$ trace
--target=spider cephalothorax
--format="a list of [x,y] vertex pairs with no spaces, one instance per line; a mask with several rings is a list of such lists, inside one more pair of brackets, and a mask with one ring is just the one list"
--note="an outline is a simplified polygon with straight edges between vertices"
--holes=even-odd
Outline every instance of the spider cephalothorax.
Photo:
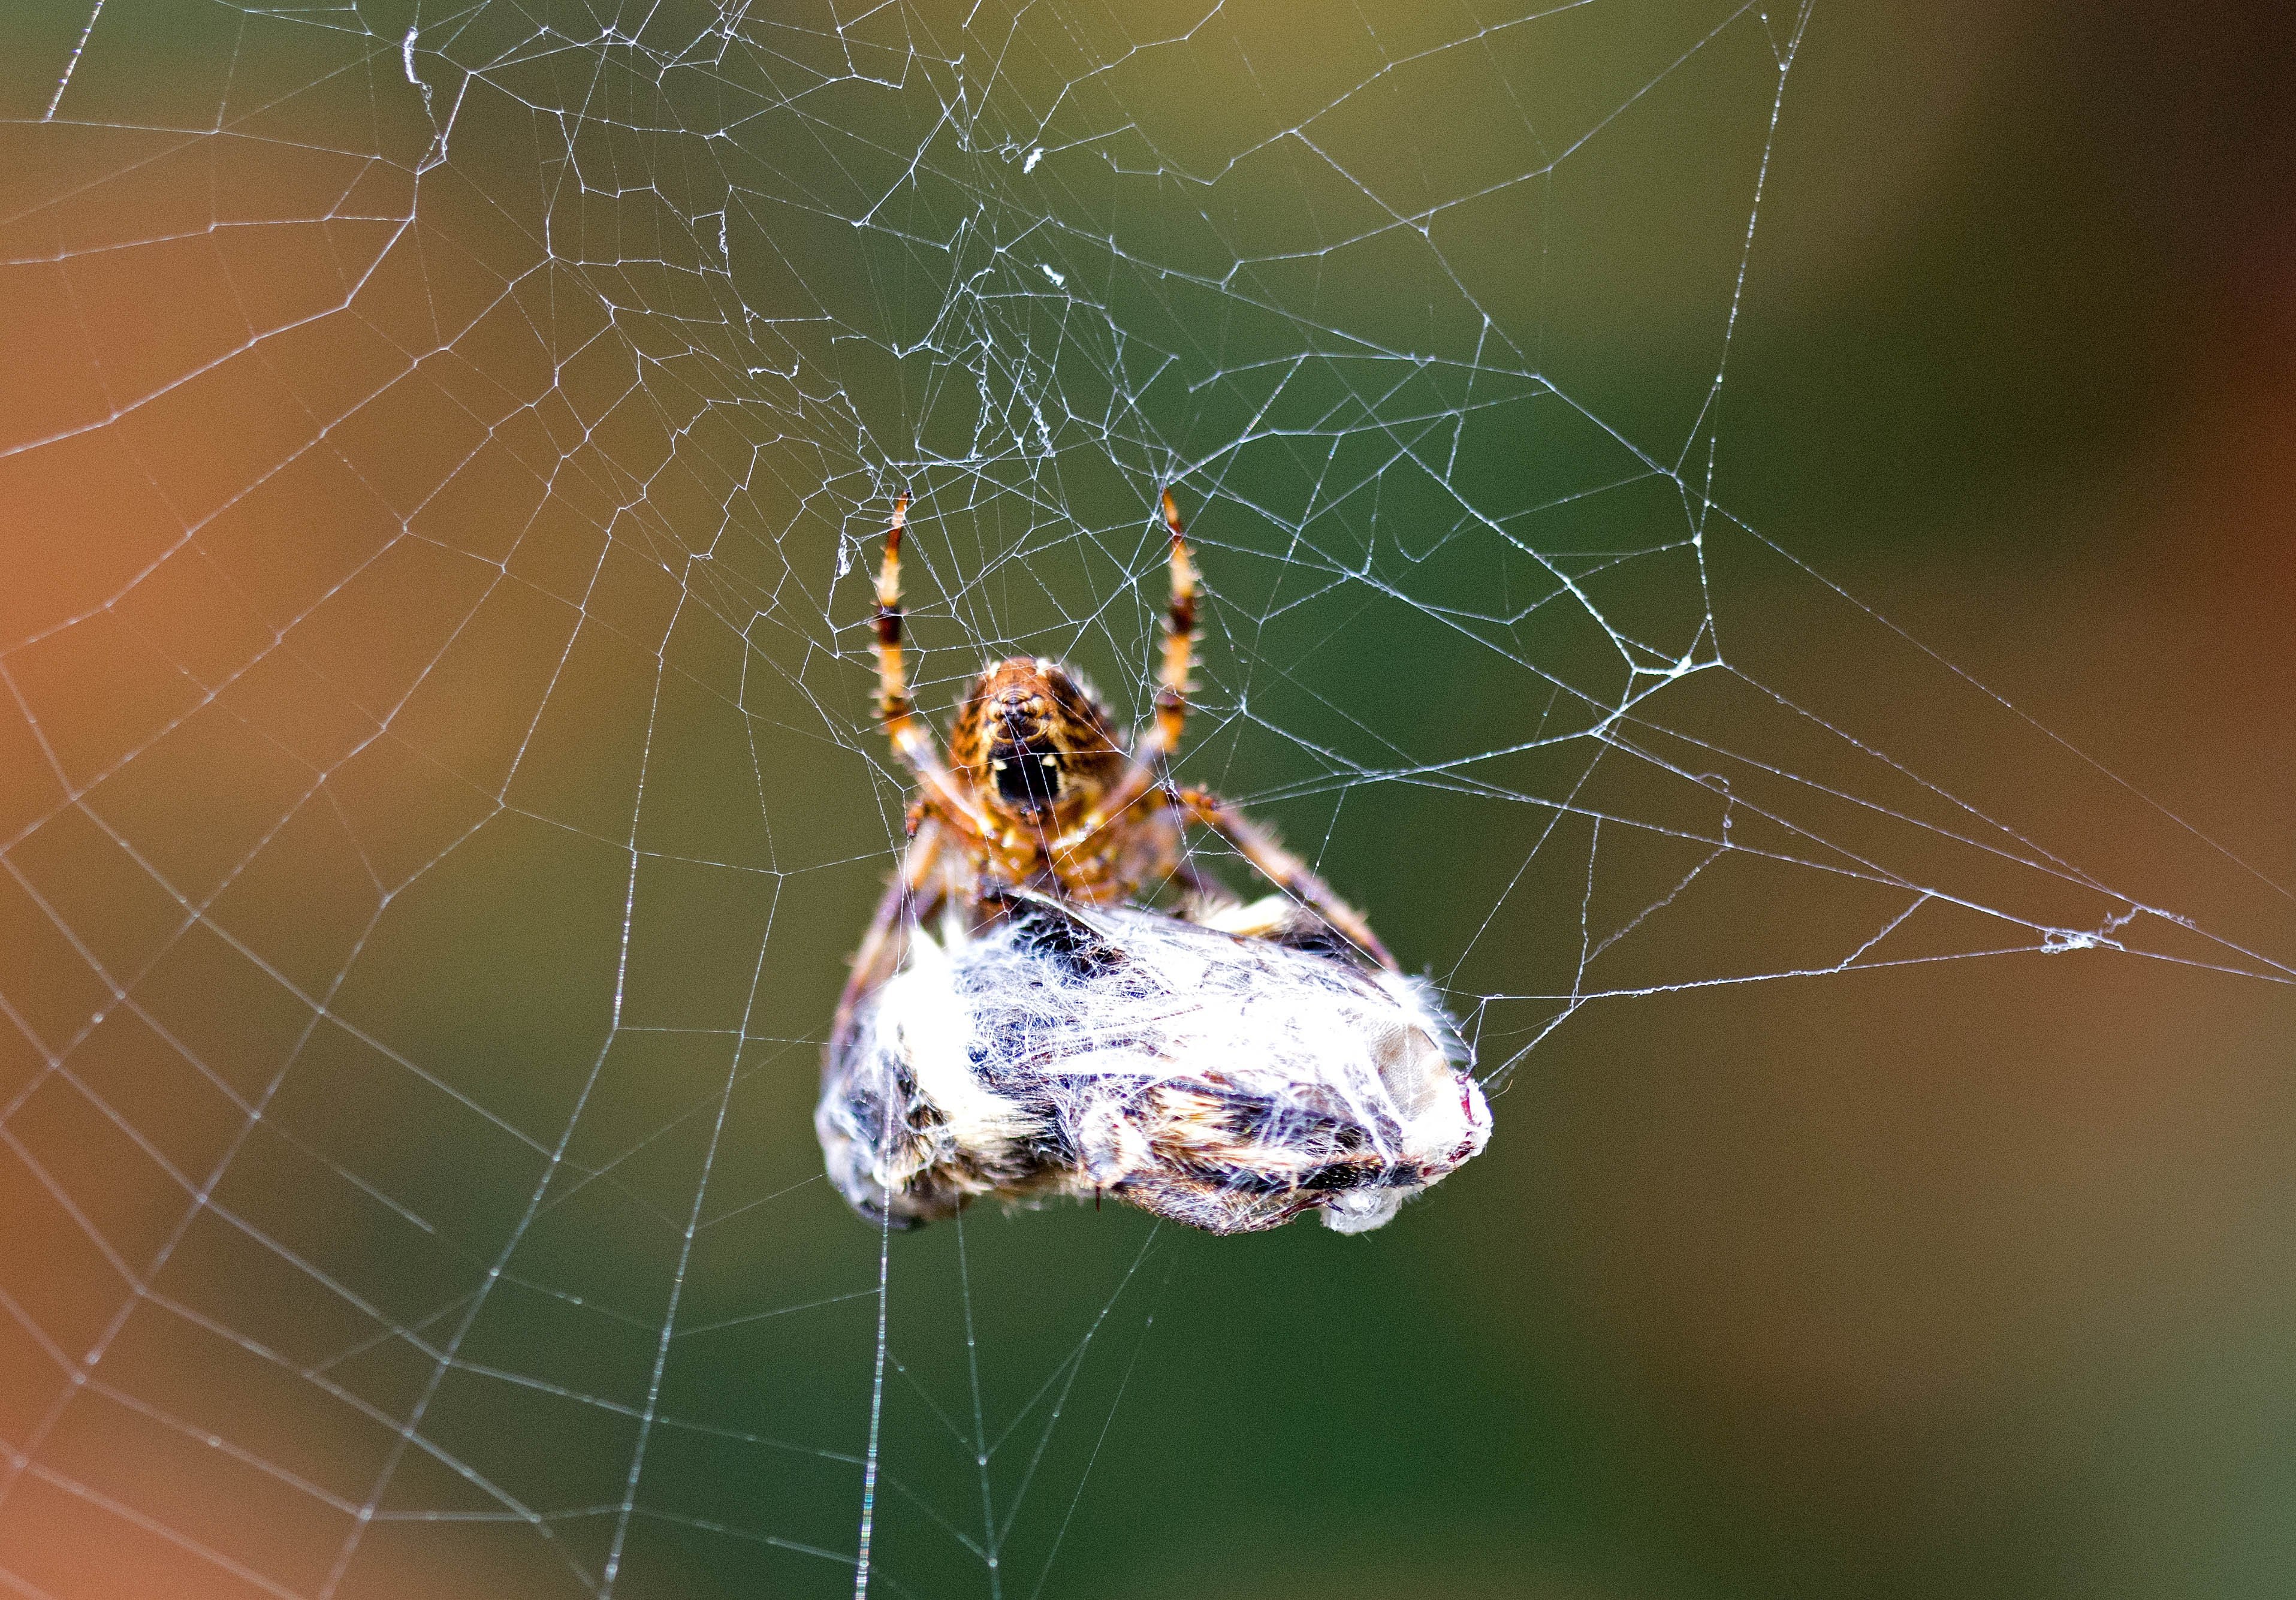
[[966,777],[986,810],[1007,823],[1057,833],[1083,816],[1120,775],[1126,759],[1107,713],[1088,688],[1062,664],[1046,658],[1015,658],[991,664],[975,681],[961,706],[950,741],[951,765]]

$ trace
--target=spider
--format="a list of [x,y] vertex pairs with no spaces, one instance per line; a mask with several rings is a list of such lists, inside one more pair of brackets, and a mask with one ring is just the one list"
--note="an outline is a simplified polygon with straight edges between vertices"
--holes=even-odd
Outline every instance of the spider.
[[1397,964],[1362,916],[1267,832],[1215,793],[1170,783],[1168,767],[1185,731],[1198,598],[1197,577],[1170,490],[1160,498],[1168,537],[1169,599],[1152,719],[1127,741],[1119,738],[1108,711],[1070,667],[1043,657],[1014,657],[988,665],[961,702],[945,762],[928,724],[919,717],[906,678],[898,558],[909,498],[896,500],[876,583],[877,713],[918,791],[906,818],[910,842],[857,953],[837,1010],[830,1047],[832,1060],[849,1038],[857,1006],[900,967],[907,928],[951,912],[976,926],[996,920],[1001,890],[1026,889],[1091,907],[1131,901],[1171,882],[1191,893],[1202,915],[1233,899],[1184,857],[1185,829],[1199,825],[1218,834],[1288,897],[1226,910],[1218,920],[1226,931],[1300,939],[1301,907],[1388,972]]

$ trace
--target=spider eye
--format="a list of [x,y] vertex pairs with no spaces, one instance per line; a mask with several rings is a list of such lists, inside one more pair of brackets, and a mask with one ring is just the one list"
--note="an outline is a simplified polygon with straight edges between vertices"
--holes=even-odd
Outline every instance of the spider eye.
[[998,794],[1003,802],[1019,810],[1030,813],[1048,809],[1060,794],[1061,780],[1057,754],[1039,754],[1023,751],[1008,759],[993,759],[990,763]]

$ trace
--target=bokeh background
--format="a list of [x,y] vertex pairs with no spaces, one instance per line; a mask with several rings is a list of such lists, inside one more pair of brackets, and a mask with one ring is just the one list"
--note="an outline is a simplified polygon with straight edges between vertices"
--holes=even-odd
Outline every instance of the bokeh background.
[[[26,1596],[773,1596],[849,1593],[877,1383],[876,1590],[928,1596],[2267,1596],[2296,1583],[2296,1126],[2290,541],[2296,392],[2296,56],[2274,7],[1825,4],[1804,13],[1605,1],[1528,23],[1438,7],[805,8],[42,4],[0,22],[0,1582]],[[868,721],[865,564],[894,488],[917,491],[917,674],[934,710],[991,649],[1070,654],[1136,713],[1158,603],[1152,491],[1175,477],[1213,591],[1191,767],[1283,826],[1460,1005],[1498,1089],[1491,1152],[1378,1235],[1199,1239],[1118,1210],[994,1214],[882,1244],[820,1181],[808,1118],[823,1023],[898,836],[902,795]],[[1595,961],[1580,943],[1656,906],[1723,822],[1717,794],[1620,749],[1732,775],[1735,852]],[[1820,976],[1902,909],[1836,849],[1978,909],[1924,907],[1888,955],[1968,956]],[[1584,735],[1642,689],[1595,619],[1718,669],[1669,684],[1606,743]],[[2030,948],[2136,898],[2227,943],[2140,916],[2129,941],[2207,964]]]

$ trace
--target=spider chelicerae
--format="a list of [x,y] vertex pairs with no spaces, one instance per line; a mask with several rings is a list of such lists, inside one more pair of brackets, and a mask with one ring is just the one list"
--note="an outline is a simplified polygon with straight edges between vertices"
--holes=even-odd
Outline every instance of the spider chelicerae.
[[[1161,494],[1171,586],[1152,719],[1127,740],[1076,673],[1045,657],[991,662],[964,694],[945,761],[906,685],[898,566],[908,500],[896,502],[876,581],[877,712],[918,790],[906,818],[909,842],[855,957],[832,1025],[816,1122],[833,1178],[858,1210],[906,1225],[948,1215],[976,1196],[1110,1195],[1216,1233],[1267,1228],[1312,1208],[1344,1231],[1365,1230],[1483,1147],[1489,1118],[1461,1043],[1426,983],[1404,975],[1363,917],[1267,832],[1217,794],[1172,783],[1168,769],[1185,726],[1198,581],[1172,495]],[[1247,906],[1188,860],[1185,831],[1197,825],[1219,834],[1279,891]],[[1169,884],[1181,890],[1178,916],[1150,912],[1140,903]]]

